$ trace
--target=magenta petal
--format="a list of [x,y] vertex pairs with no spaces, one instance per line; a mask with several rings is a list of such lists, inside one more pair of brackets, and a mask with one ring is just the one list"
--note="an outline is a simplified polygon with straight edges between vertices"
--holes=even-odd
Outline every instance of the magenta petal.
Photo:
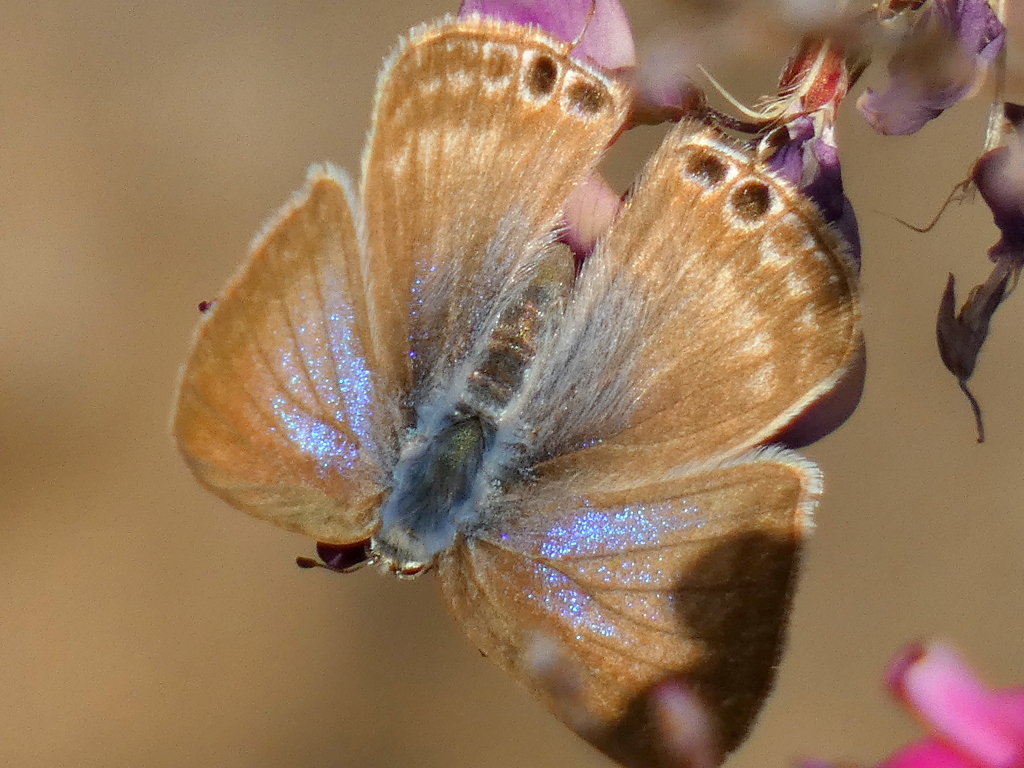
[[1024,688],[1001,690],[993,694],[992,705],[997,714],[998,718],[1008,733],[1013,734],[1020,743],[1024,745]]
[[[989,768],[1021,768],[1024,764],[1024,735],[1009,722],[1002,711],[1007,705],[991,694],[960,657],[953,650],[941,645],[932,645],[908,658],[901,659],[889,677],[897,692],[910,708],[927,722],[937,737],[959,752],[970,757],[975,764]],[[1011,711],[1021,716],[1020,712],[1011,707]]]
[[976,764],[955,752],[940,742],[934,739],[927,739],[912,744],[900,750],[891,757],[879,765],[878,768],[980,768]]
[[460,8],[459,15],[477,14],[524,25],[535,25],[566,42],[576,41],[583,32],[582,38],[572,51],[574,56],[588,58],[600,66],[609,69],[634,66],[636,61],[633,38],[627,15],[618,0],[465,0]]

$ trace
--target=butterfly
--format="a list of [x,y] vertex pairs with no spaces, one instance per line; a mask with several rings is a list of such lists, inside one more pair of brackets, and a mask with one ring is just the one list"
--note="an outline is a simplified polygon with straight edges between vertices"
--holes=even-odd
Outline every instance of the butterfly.
[[359,187],[330,165],[313,165],[305,184],[255,239],[249,259],[203,316],[180,379],[173,427],[179,449],[200,483],[235,507],[334,548],[350,566],[368,560],[402,577],[434,570],[446,603],[473,643],[597,747],[630,763],[654,754],[643,697],[659,680],[681,675],[715,716],[725,750],[742,740],[771,685],[783,640],[800,548],[821,490],[820,471],[797,453],[763,445],[835,384],[857,354],[860,338],[856,273],[838,237],[809,202],[752,155],[704,124],[683,121],[665,137],[607,233],[579,269],[560,237],[565,199],[592,171],[627,119],[630,93],[618,79],[573,57],[570,45],[534,28],[474,16],[415,28],[398,44],[381,73]]

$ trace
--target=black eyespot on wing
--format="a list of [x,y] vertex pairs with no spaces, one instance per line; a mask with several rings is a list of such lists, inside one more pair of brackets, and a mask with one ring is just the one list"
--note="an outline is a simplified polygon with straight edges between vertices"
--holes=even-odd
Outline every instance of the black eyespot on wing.
[[684,171],[689,177],[703,186],[710,189],[718,185],[726,177],[726,168],[724,162],[710,151],[703,149],[694,149],[689,155],[684,166]]
[[539,56],[531,65],[526,77],[526,87],[535,98],[551,94],[555,87],[558,77],[558,66],[553,59],[547,56]]
[[732,205],[738,216],[747,221],[752,222],[764,216],[771,207],[772,199],[772,192],[764,182],[755,181],[744,184],[732,193],[731,200]]
[[566,93],[566,98],[570,107],[582,114],[589,115],[597,114],[605,108],[607,101],[607,95],[602,89],[591,83],[580,81],[570,85]]

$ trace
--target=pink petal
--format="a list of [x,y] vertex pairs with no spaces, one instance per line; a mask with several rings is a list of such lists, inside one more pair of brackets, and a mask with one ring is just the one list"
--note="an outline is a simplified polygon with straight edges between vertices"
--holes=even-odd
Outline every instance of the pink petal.
[[978,766],[935,739],[927,739],[912,744],[900,750],[887,760],[880,764],[877,768],[978,768]]
[[1016,738],[1024,742],[1024,688],[999,690],[993,696],[992,705],[997,712],[1000,720],[1011,733],[1015,734]]
[[891,666],[887,678],[894,691],[912,711],[925,720],[938,738],[970,759],[974,764],[988,768],[1021,768],[1024,764],[1024,729],[1020,726],[1024,717],[1024,701],[1010,697],[998,697],[987,689],[958,655],[946,646],[936,644],[926,647],[912,647]]
[[586,257],[593,249],[598,239],[609,229],[621,206],[621,197],[611,189],[601,176],[595,173],[591,175],[574,189],[567,200],[563,209],[563,213],[568,227],[562,238],[581,259]]
[[634,42],[627,15],[618,0],[464,0],[458,15],[477,14],[524,25],[537,25],[565,42],[579,41],[572,51],[574,56],[588,58],[600,66],[609,69],[635,66],[636,60]]

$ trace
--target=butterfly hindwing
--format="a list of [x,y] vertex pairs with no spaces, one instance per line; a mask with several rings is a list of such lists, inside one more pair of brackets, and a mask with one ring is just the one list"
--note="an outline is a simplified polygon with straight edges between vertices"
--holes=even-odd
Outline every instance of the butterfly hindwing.
[[[815,466],[793,454],[775,450],[716,468],[698,467],[639,485],[612,479],[584,488],[571,478],[511,493],[509,513],[463,538],[438,564],[442,590],[455,616],[480,649],[542,699],[583,735],[613,755],[627,746],[615,744],[618,726],[624,726],[650,685],[678,674],[706,701],[721,724],[724,746],[731,748],[743,737],[770,686],[782,644],[799,551],[821,483]],[[548,648],[554,662],[537,657],[537,648]],[[552,685],[551,664],[560,667],[558,684]]]
[[398,412],[380,397],[381,384],[369,344],[369,320],[361,284],[358,241],[346,182],[329,168],[313,167],[305,189],[286,206],[255,243],[248,262],[220,296],[198,330],[181,379],[173,423],[178,446],[202,484],[238,508],[324,542],[345,543],[367,539],[377,525],[377,507],[393,461],[398,425]]

